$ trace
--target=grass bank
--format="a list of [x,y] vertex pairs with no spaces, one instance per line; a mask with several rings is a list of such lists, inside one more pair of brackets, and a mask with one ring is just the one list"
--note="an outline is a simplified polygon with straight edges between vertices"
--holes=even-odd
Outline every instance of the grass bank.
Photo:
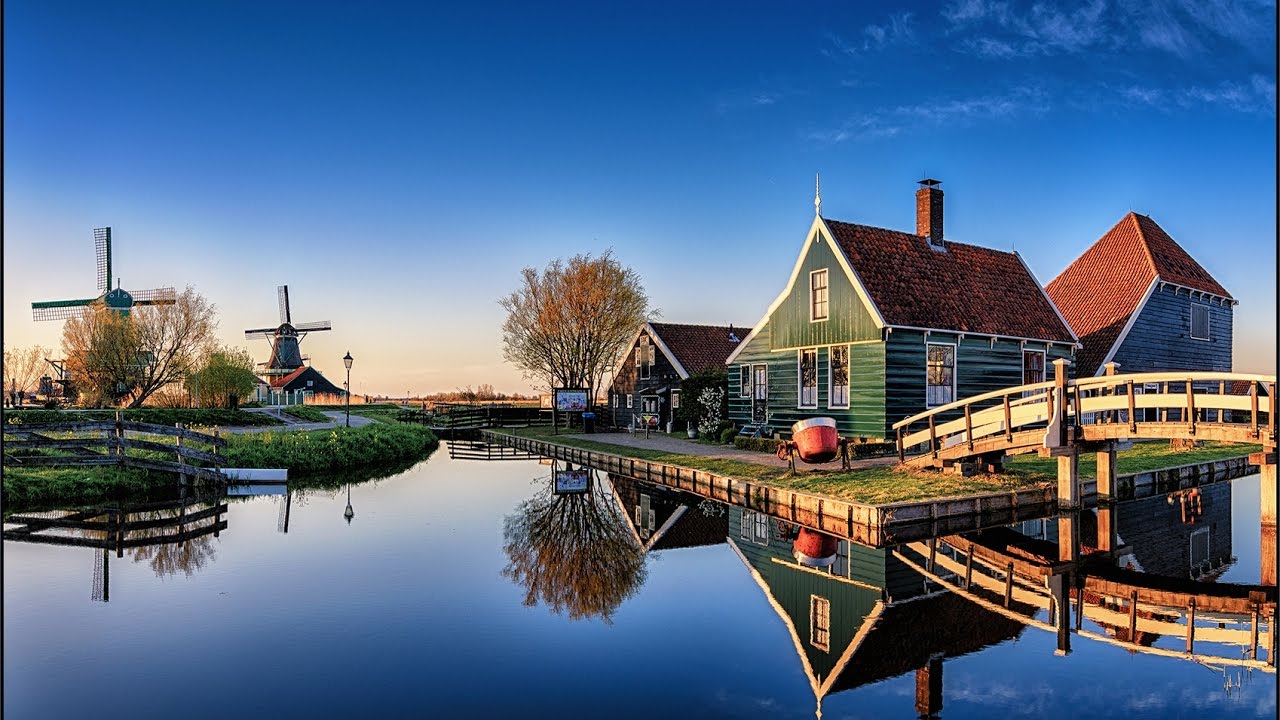
[[[122,410],[123,419],[127,421],[167,425],[181,423],[208,427],[221,426],[271,426],[284,424],[280,420],[266,413],[252,413],[237,409],[213,408],[137,408]],[[38,425],[55,423],[115,420],[115,409],[77,411],[59,410],[3,410],[4,425]]]
[[[550,428],[536,427],[508,430],[504,432],[574,447],[712,472],[740,479],[766,483],[775,487],[821,495],[848,501],[876,505],[907,501],[958,497],[1030,487],[1056,482],[1056,461],[1032,455],[1011,458],[1004,473],[996,474],[986,473],[964,477],[927,470],[909,470],[890,465],[844,471],[834,462],[828,467],[804,467],[793,475],[789,470],[750,462],[699,455],[697,443],[690,443],[690,453],[675,453],[617,445],[563,435],[553,435]],[[1257,446],[1207,442],[1203,447],[1190,450],[1173,450],[1167,441],[1136,444],[1133,449],[1119,452],[1118,473],[1125,474],[1235,457],[1258,451]],[[1093,468],[1083,461],[1080,466],[1081,475],[1092,477]]]

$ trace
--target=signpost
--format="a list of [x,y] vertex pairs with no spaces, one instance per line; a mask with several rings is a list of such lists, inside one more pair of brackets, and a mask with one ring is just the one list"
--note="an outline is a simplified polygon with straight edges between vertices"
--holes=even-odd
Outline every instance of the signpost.
[[576,412],[581,413],[587,410],[589,406],[589,394],[586,388],[553,388],[553,403],[552,407],[553,423],[553,434],[558,434],[558,426],[557,413],[569,413]]

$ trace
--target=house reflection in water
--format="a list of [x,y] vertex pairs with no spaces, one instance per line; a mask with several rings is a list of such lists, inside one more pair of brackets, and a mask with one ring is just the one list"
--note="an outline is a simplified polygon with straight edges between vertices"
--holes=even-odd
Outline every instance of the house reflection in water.
[[817,714],[821,718],[823,701],[828,695],[916,671],[916,712],[923,717],[935,716],[942,708],[942,660],[960,656],[1018,636],[1025,625],[982,608],[957,595],[932,589],[922,577],[885,549],[873,549],[838,540],[834,562],[825,567],[811,567],[794,546],[800,527],[741,507],[728,507],[728,542],[746,566],[793,637],[794,645],[817,701]]
[[622,512],[628,519],[637,543],[646,553],[651,551],[723,544],[729,531],[727,506],[697,495],[611,473],[609,479],[614,488],[616,500]]

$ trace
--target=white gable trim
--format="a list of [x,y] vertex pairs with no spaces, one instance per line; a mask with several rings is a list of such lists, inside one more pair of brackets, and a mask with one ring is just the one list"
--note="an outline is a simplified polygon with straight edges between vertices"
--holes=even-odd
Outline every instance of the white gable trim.
[[831,247],[838,262],[879,329],[886,327],[886,323],[877,307],[871,299],[863,283],[822,218],[818,216],[814,220],[807,234],[805,242],[798,255],[789,279],[783,290],[771,304],[762,318],[725,361],[726,366],[734,363],[740,353],[769,321],[772,315],[789,296],[799,276],[805,259],[811,247],[820,235],[824,237]]
[[1027,274],[1034,281],[1042,296],[1049,305],[1054,311],[1062,326],[1067,329],[1075,343],[1079,346],[1079,338],[1049,296],[1043,286],[1019,253],[1015,250],[1012,254],[1018,258]]
[[1105,365],[1112,361],[1119,348],[1123,343],[1150,298],[1160,283],[1160,279],[1157,274],[1153,279],[1111,347],[1102,360],[1095,372],[1095,376],[1102,376],[1105,372]]
[[687,379],[690,375],[659,335],[650,323],[646,323],[645,327],[648,328],[651,337],[673,366],[677,373],[680,379]]

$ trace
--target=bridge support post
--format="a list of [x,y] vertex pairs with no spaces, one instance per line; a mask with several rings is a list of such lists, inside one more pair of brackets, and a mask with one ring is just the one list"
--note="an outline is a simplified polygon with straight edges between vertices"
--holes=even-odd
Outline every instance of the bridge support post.
[[1062,513],[1058,517],[1058,540],[1059,562],[1073,563],[1079,561],[1080,539],[1080,521],[1076,511]]
[[916,696],[915,709],[920,718],[932,718],[937,717],[941,710],[943,697],[942,691],[943,657],[940,653],[931,656],[926,665],[916,671]]
[[1115,521],[1115,506],[1110,502],[1099,502],[1096,513],[1097,521],[1097,534],[1096,543],[1099,550],[1106,553],[1114,552],[1118,543],[1118,534]]
[[1057,456],[1058,470],[1058,507],[1064,509],[1077,509],[1081,506],[1079,482],[1079,453],[1073,449]]
[[1261,518],[1261,571],[1260,584],[1273,586],[1277,585],[1276,560],[1276,538],[1277,520],[1276,509],[1277,499],[1276,452],[1274,448],[1269,448],[1267,452],[1251,454],[1249,459],[1251,464],[1258,466],[1260,474]]
[[1106,449],[1096,452],[1096,491],[1099,499],[1114,499],[1116,495],[1115,481],[1116,473],[1116,448],[1115,443],[1108,443]]
[[1071,573],[1061,573],[1047,577],[1054,608],[1057,632],[1057,647],[1054,654],[1061,655],[1066,655],[1071,652],[1070,641],[1070,609],[1069,596]]

